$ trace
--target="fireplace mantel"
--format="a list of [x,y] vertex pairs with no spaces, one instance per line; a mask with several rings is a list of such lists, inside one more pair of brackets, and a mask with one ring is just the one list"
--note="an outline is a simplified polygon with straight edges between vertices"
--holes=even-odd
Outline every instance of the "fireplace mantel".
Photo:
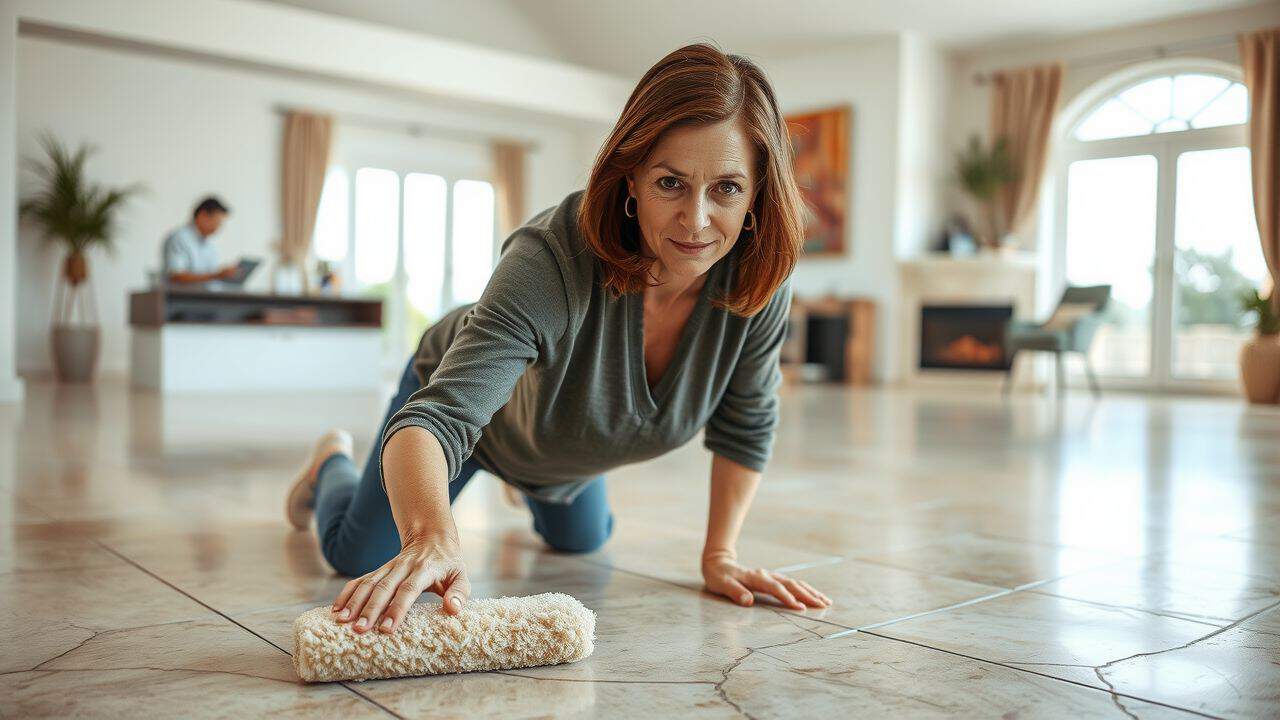
[[[970,257],[958,258],[947,255],[928,255],[900,261],[901,313],[900,377],[910,384],[938,382],[976,386],[996,386],[1003,378],[998,374],[975,374],[970,372],[919,368],[919,354],[921,309],[924,305],[973,304],[1012,305],[1015,319],[1033,319],[1035,306],[1037,265],[1035,255],[1028,253],[980,253]],[[1031,372],[1020,367],[1014,382],[1021,384],[1030,381]]]
[[965,257],[956,257],[945,254],[930,254],[900,261],[899,265],[902,269],[918,272],[942,272],[946,273],[961,272],[993,272],[1002,273],[1012,271],[1028,270],[1034,273],[1036,265],[1035,254],[1022,252],[999,253],[993,252],[985,252]]

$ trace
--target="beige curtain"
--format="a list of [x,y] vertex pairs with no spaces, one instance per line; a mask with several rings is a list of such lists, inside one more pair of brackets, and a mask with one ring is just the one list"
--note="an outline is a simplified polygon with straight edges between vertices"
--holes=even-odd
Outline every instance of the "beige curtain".
[[281,260],[287,263],[303,264],[309,253],[316,220],[316,216],[330,155],[332,121],[331,117],[291,111],[285,117],[281,174],[281,207],[282,213]]
[[493,166],[493,175],[499,226],[498,230],[499,238],[503,240],[525,221],[524,197],[525,193],[524,168],[525,162],[525,148],[522,144],[495,140],[492,144]]
[[1252,187],[1256,221],[1261,239],[1264,256],[1273,280],[1271,295],[1272,306],[1280,312],[1280,27],[1241,35],[1239,40],[1245,84],[1248,90],[1250,108],[1248,130],[1252,169]]
[[991,76],[990,128],[992,141],[1002,136],[1006,138],[1016,177],[998,193],[996,201],[997,216],[1003,232],[1018,233],[1034,216],[1039,190],[1046,164],[1051,130],[1061,92],[1063,69],[1060,63],[995,72]]

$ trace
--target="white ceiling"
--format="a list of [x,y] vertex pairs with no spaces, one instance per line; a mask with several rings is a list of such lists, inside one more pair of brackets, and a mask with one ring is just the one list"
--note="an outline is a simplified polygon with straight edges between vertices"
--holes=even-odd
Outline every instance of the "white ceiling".
[[662,55],[689,42],[712,39],[727,51],[759,55],[780,55],[833,45],[868,35],[915,31],[953,49],[971,49],[987,43],[1017,44],[1261,3],[1256,0],[818,0],[641,0],[465,0],[270,0],[277,2],[507,50],[572,62],[629,77],[638,77]]

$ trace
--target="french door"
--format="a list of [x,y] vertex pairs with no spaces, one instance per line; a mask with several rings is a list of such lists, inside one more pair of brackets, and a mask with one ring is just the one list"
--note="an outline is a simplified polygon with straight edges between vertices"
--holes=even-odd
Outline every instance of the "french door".
[[346,287],[359,294],[383,299],[384,354],[382,371],[391,376],[400,371],[424,329],[456,306],[479,299],[497,260],[495,192],[489,180],[488,149],[462,147],[449,143],[423,147],[379,133],[367,137],[348,132],[327,177],[317,221],[316,242],[318,256],[336,263]]
[[1237,125],[1070,144],[1064,149],[1056,184],[1056,279],[1059,285],[1111,284],[1112,302],[1090,352],[1095,369],[1109,384],[1161,388],[1226,390],[1237,384],[1239,348],[1251,335],[1240,319],[1239,296],[1250,287],[1265,288],[1268,281],[1253,214],[1249,161],[1243,126]]

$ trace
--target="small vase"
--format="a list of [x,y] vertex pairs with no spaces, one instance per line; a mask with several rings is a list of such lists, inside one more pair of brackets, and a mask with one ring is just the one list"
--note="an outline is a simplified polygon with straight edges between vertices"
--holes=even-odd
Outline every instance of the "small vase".
[[70,251],[64,259],[62,270],[64,279],[74,288],[85,281],[88,275],[88,269],[87,260],[83,253],[79,251]]
[[1274,404],[1280,401],[1280,335],[1256,335],[1253,339],[1242,347],[1240,357],[1241,375],[1246,397],[1250,403],[1263,404]]

